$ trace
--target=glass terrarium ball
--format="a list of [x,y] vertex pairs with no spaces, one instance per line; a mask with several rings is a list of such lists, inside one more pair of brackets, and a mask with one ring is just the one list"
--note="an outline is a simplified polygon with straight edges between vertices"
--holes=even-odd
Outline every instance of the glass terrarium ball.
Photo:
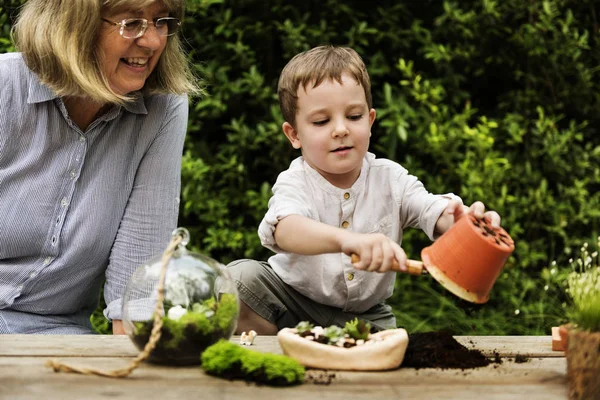
[[[189,238],[187,230],[180,228],[173,233],[183,236],[182,243],[176,248],[167,264],[164,285],[164,294],[163,309],[159,311],[162,322],[161,335],[148,360],[160,364],[183,365],[199,364],[201,352],[222,338],[229,339],[235,330],[239,311],[238,293],[234,282],[223,265],[210,257],[188,251],[185,247]],[[162,255],[150,260],[137,268],[127,284],[122,305],[122,315],[125,332],[141,351],[149,341],[154,323],[154,315],[157,309],[159,281],[164,261]]]

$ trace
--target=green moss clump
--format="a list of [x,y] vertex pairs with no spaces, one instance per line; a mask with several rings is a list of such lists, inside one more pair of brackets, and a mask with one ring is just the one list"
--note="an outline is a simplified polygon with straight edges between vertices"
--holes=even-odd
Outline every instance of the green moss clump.
[[297,361],[287,356],[258,352],[243,348],[238,345],[222,339],[205,350],[201,355],[202,367],[208,374],[229,379],[240,379],[248,381],[253,381],[274,386],[285,386],[303,383],[305,370]]

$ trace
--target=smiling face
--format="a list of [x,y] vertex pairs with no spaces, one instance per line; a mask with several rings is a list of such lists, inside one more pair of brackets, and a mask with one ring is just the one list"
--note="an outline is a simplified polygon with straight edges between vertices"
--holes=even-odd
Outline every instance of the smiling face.
[[[120,27],[103,21],[98,40],[98,48],[100,63],[100,67],[110,86],[117,94],[124,95],[142,89],[148,77],[154,69],[167,43],[167,37],[158,35],[153,25],[149,22],[148,27],[144,35],[136,39],[123,38],[119,32]],[[159,1],[142,10],[117,10],[102,17],[113,22],[119,22],[125,19],[134,18],[144,18],[151,22],[160,17],[165,17],[169,15],[166,7]]]
[[297,109],[294,128],[288,121],[283,124],[283,130],[295,149],[302,149],[302,154],[306,162],[333,185],[342,188],[350,188],[359,176],[364,156],[368,149],[371,133],[371,128],[376,116],[375,110],[368,108],[364,90],[352,77],[344,73],[341,77],[342,83],[327,79],[314,89],[309,84],[306,89],[302,87],[298,88]]

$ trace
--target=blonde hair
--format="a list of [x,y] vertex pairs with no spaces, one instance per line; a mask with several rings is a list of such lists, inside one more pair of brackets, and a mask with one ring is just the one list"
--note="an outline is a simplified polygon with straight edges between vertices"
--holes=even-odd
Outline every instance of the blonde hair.
[[301,85],[306,90],[307,86],[312,83],[313,88],[317,87],[326,79],[335,80],[341,84],[342,73],[346,73],[353,77],[363,88],[368,107],[372,108],[371,86],[369,76],[363,61],[356,51],[350,48],[327,45],[317,47],[294,56],[282,70],[278,84],[278,95],[280,107],[285,121],[294,125],[297,108],[297,92]]
[[[133,99],[133,97],[114,93],[99,66],[102,56],[96,46],[103,15],[117,9],[125,7],[141,9],[155,2],[154,0],[29,0],[23,6],[13,30],[13,36],[18,50],[22,52],[26,64],[39,78],[41,82],[49,87],[59,96],[84,96],[98,102],[122,104]],[[202,90],[197,79],[192,74],[179,37],[175,35],[168,37],[164,50],[154,70],[145,82],[142,92],[145,96],[163,93],[184,94],[201,94]],[[170,15],[183,20],[185,5],[184,0],[159,0],[168,8]]]

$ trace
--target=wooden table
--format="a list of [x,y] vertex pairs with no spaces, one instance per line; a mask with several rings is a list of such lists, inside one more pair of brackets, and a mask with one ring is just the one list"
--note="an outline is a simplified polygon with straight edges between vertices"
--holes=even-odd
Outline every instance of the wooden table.
[[[127,378],[117,379],[66,373],[55,373],[44,365],[48,358],[57,358],[69,364],[110,369],[125,367],[139,353],[126,336],[94,335],[69,336],[55,335],[0,335],[0,399],[18,400],[23,399],[162,399],[262,399],[279,398],[283,400],[341,399],[345,400],[362,399],[509,399],[546,400],[567,398],[566,363],[563,353],[551,351],[551,336],[456,336],[457,340],[469,348],[476,348],[491,357],[498,352],[504,363],[471,370],[402,368],[385,372],[352,372],[328,371],[334,376],[330,384],[316,384],[314,377],[323,375],[323,371],[307,370],[307,383],[294,387],[276,388],[238,381],[229,381],[206,375],[200,367],[167,367],[144,363]],[[268,352],[281,353],[276,337],[258,336],[251,349]],[[516,363],[513,359],[517,353],[530,358],[526,363]],[[233,337],[232,341],[239,342],[239,337]]]

